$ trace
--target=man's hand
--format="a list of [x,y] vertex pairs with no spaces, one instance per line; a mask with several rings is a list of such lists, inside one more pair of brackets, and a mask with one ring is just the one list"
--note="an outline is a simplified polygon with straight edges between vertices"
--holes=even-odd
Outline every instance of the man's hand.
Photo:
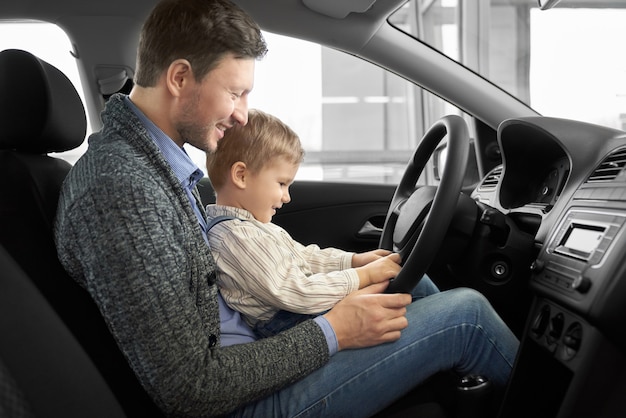
[[385,282],[369,286],[350,294],[324,315],[334,329],[338,342],[340,350],[352,348],[359,348],[372,346],[394,341],[400,338],[401,331],[409,325],[405,316],[406,312],[406,307],[413,300],[409,294],[382,294],[389,282]]

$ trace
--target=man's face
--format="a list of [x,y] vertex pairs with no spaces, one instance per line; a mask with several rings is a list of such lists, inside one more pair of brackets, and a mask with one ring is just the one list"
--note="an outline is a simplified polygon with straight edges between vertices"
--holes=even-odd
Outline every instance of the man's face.
[[206,152],[211,152],[215,150],[217,143],[223,136],[225,130],[237,123],[244,125],[247,123],[248,103],[248,94],[252,90],[254,79],[255,59],[239,59],[227,54],[221,61],[219,65],[207,74],[201,82],[195,82],[186,92],[186,96],[182,98],[180,111],[175,128],[184,142]]

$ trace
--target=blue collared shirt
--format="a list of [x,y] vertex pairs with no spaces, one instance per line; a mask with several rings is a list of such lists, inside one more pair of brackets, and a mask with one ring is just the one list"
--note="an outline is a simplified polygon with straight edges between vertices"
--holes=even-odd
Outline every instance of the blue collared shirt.
[[[167,161],[185,190],[188,196],[200,223],[205,241],[208,245],[208,239],[206,233],[206,221],[201,213],[197,202],[192,193],[193,187],[204,177],[204,173],[194,163],[184,149],[180,147],[159,128],[133,104],[129,97],[125,97],[125,103],[136,114]],[[255,341],[256,337],[249,326],[243,320],[240,314],[229,307],[218,292],[218,299],[220,319],[221,346],[226,346]],[[314,319],[323,331],[329,346],[330,356],[338,351],[338,344],[335,333],[328,321],[323,316],[319,316]]]

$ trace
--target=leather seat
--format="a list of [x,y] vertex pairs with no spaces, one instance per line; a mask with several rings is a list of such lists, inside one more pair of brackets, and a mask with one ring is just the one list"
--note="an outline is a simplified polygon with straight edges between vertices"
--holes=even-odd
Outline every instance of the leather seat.
[[16,262],[9,255],[4,248],[0,246],[0,339],[0,417],[73,417],[114,418],[126,416],[110,389],[92,362],[70,332]]
[[69,79],[55,67],[27,52],[19,50],[0,51],[0,242],[38,289],[80,343],[107,382],[129,417],[157,417],[162,415],[139,383],[115,342],[97,308],[88,293],[68,276],[58,260],[53,235],[53,226],[61,185],[72,165],[47,153],[70,150],[80,145],[84,140],[87,128],[85,111],[79,96]]

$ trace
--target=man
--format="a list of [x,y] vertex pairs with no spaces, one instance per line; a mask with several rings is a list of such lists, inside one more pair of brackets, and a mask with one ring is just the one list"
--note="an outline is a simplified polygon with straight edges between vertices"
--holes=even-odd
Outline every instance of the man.
[[266,47],[257,24],[228,0],[165,0],[157,5],[144,24],[139,43],[135,84],[129,96],[117,95],[110,98],[103,113],[103,129],[91,137],[88,151],[75,165],[64,184],[57,213],[56,238],[60,260],[71,275],[89,291],[145,389],[169,416],[203,416],[233,413],[245,416],[370,416],[439,370],[455,369],[461,373],[481,373],[502,387],[510,372],[518,342],[481,295],[468,289],[434,294],[411,304],[410,294],[381,294],[387,283],[370,286],[349,295],[323,316],[308,320],[276,336],[257,341],[238,314],[223,303],[216,286],[214,264],[206,239],[206,223],[195,185],[203,175],[181,148],[186,143],[210,153],[230,126],[247,123],[247,97],[253,87],[255,61],[265,55]]

